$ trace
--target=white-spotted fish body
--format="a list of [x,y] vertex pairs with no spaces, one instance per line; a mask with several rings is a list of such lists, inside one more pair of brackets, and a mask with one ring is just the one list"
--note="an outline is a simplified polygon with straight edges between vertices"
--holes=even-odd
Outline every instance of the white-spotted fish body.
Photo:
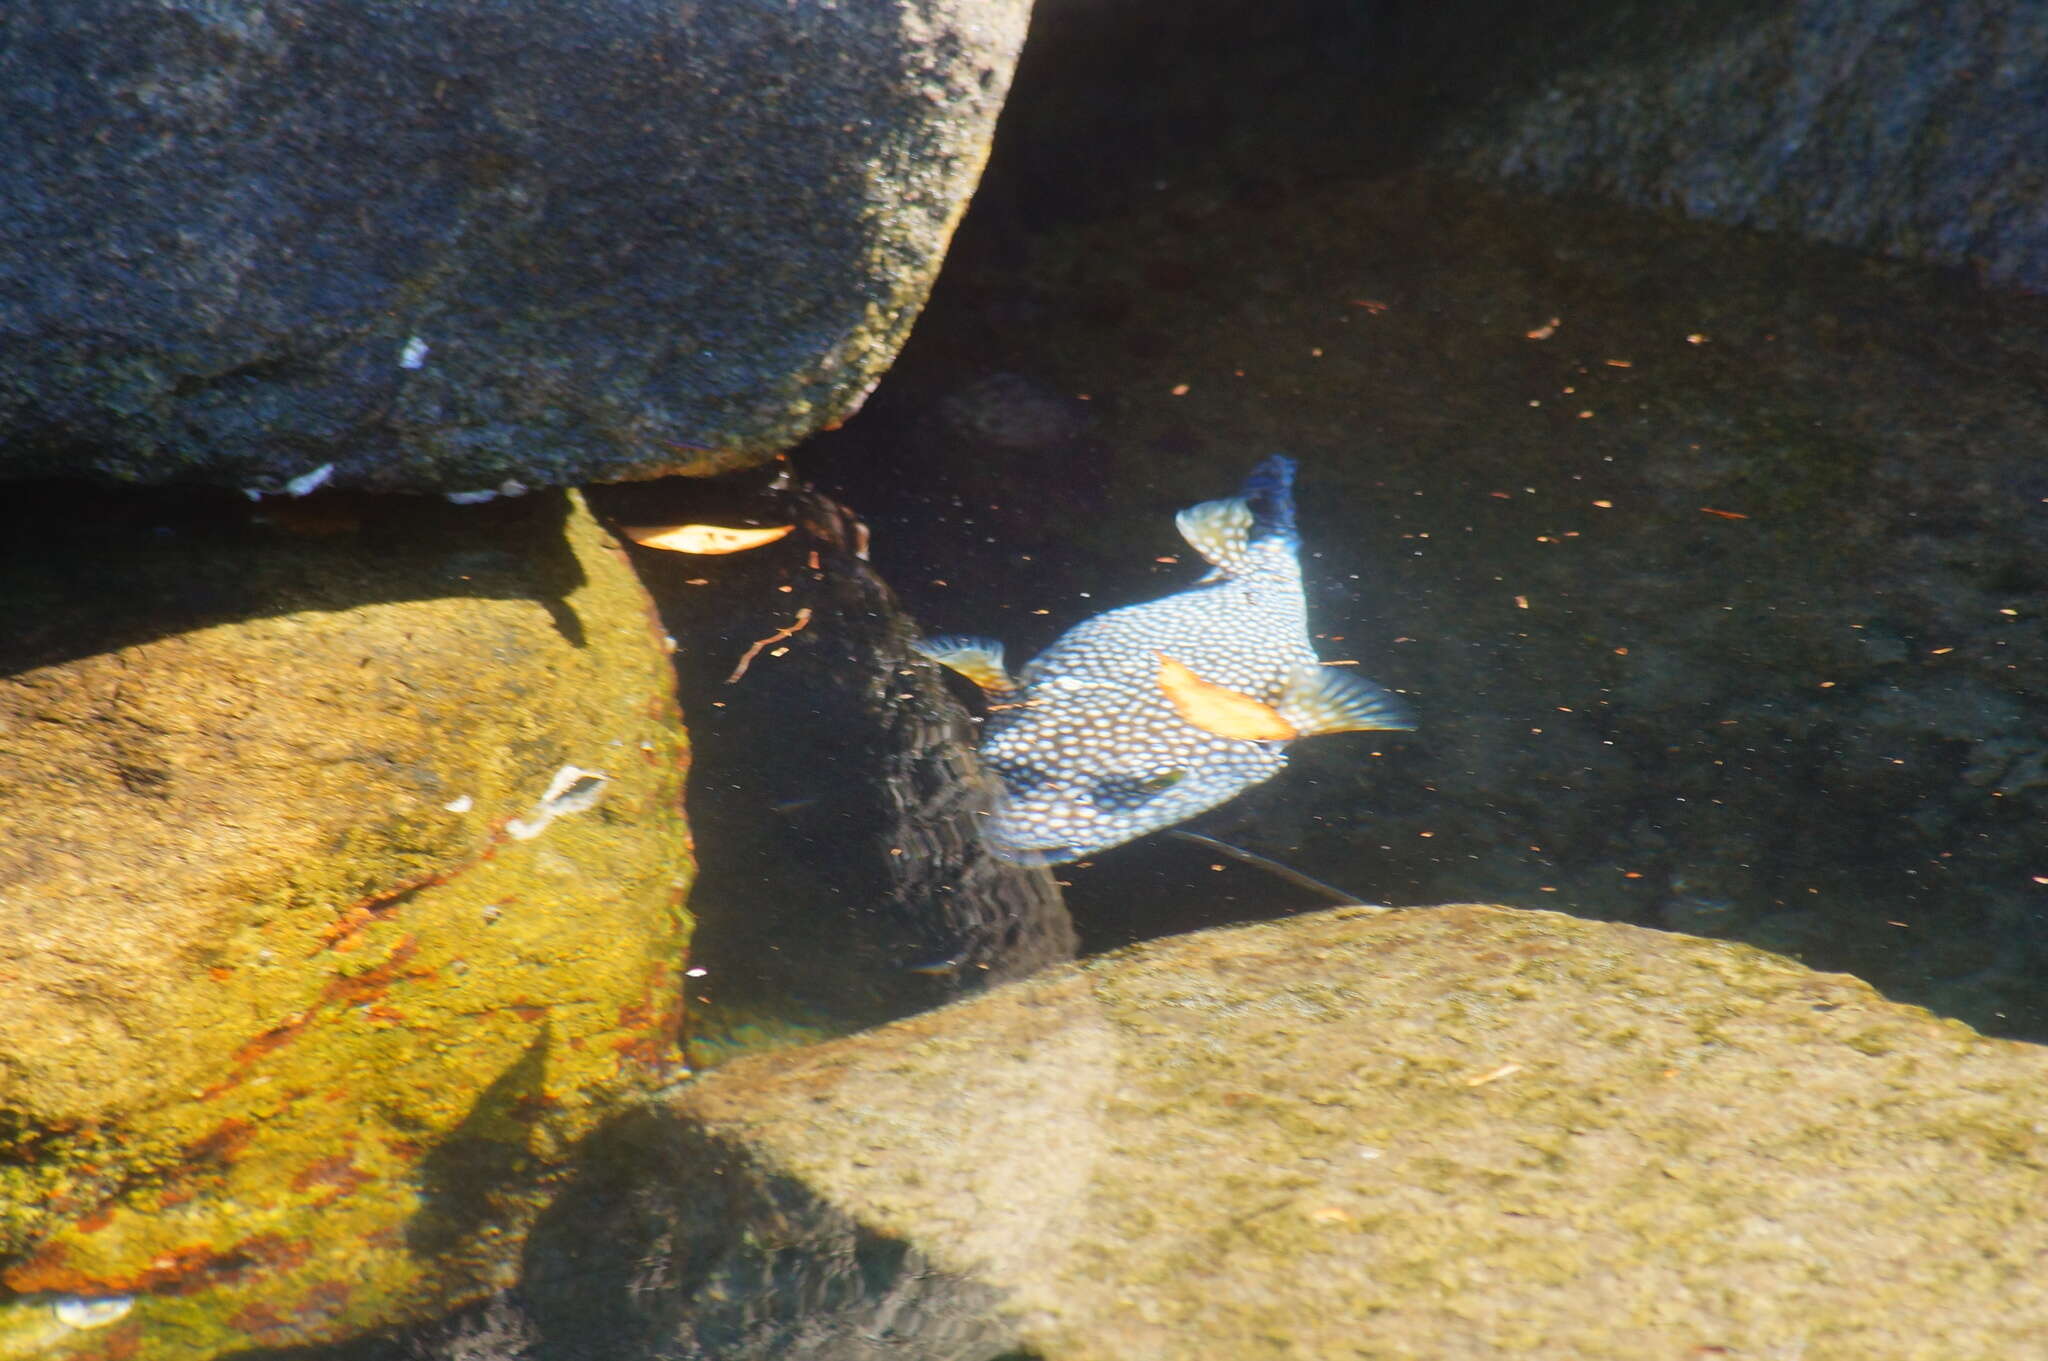
[[989,847],[1008,859],[1039,863],[1065,862],[1187,820],[1282,770],[1289,740],[1328,732],[1411,727],[1397,699],[1348,673],[1324,668],[1309,641],[1292,494],[1293,460],[1275,454],[1255,468],[1239,497],[1190,507],[1176,519],[1185,538],[1214,566],[1200,583],[1163,599],[1109,611],[1076,625],[1010,680],[1002,667],[1000,645],[960,638],[928,639],[921,650],[981,685],[993,699],[980,754],[1006,790],[986,829]]

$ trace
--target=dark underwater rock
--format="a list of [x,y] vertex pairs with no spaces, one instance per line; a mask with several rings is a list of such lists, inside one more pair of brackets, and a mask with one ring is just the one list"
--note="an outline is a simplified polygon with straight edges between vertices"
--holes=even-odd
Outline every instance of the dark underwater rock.
[[244,5],[55,0],[0,10],[0,178],[9,188],[0,226],[0,473],[275,486],[331,463],[336,486],[456,490],[706,471],[758,460],[855,409],[909,330],[980,167],[1029,13],[1023,0],[992,3],[467,5],[270,0]]
[[639,550],[635,559],[675,639],[680,690],[696,753],[689,798],[701,859],[692,905],[698,926],[692,948],[691,1058],[702,1066],[740,1049],[836,1034],[888,1021],[1073,958],[1076,934],[1050,871],[1005,862],[983,849],[979,827],[998,791],[975,759],[976,727],[935,666],[908,649],[919,630],[866,559],[867,528],[832,500],[763,470],[713,482],[691,479],[592,490],[595,505],[617,524],[697,522],[794,524],[794,533],[765,547],[724,557]]
[[2032,291],[2048,290],[2048,170],[2039,153],[2048,143],[2048,22],[2028,0],[1818,0],[1675,7],[1616,0],[1611,3],[1522,5],[1486,46],[1474,46],[1465,6],[1443,13],[1445,57],[1494,88],[1482,118],[1453,115],[1449,149],[1469,169],[1551,192],[1589,190],[1717,221],[1787,231],[1864,250],[1971,267],[1987,283]]

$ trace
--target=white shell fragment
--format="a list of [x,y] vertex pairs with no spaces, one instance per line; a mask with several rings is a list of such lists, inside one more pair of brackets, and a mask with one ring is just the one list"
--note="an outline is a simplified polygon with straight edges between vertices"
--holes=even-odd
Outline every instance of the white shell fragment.
[[495,488],[444,493],[444,499],[451,503],[462,505],[485,503],[500,497],[517,497],[525,495],[529,490],[526,485],[515,479],[507,478]]
[[327,483],[333,475],[334,465],[330,462],[286,482],[284,488],[285,492],[294,497],[304,497]]
[[126,1316],[132,1309],[135,1301],[130,1295],[116,1295],[99,1297],[62,1296],[52,1302],[52,1309],[58,1321],[73,1329],[89,1329],[108,1325]]
[[422,338],[414,335],[406,341],[401,351],[399,367],[408,370],[417,370],[423,367],[430,348]]
[[443,805],[444,809],[452,813],[466,813],[474,807],[474,800],[472,796],[465,794]]
[[529,817],[511,820],[505,829],[514,839],[529,840],[539,836],[556,818],[589,810],[599,802],[610,777],[603,773],[565,765],[556,774]]

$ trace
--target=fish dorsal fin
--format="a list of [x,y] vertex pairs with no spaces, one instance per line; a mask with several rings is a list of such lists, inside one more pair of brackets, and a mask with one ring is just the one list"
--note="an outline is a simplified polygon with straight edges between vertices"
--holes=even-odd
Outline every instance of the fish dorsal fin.
[[1177,526],[1188,544],[1225,575],[1239,575],[1247,565],[1246,550],[1255,517],[1247,501],[1240,497],[1204,502],[1183,510],[1176,517]]
[[967,678],[992,697],[1009,698],[1018,693],[1016,684],[1005,667],[1002,642],[983,638],[948,635],[913,641],[911,647],[919,654]]
[[1158,662],[1157,682],[1180,717],[1191,725],[1216,735],[1247,740],[1286,741],[1299,735],[1296,728],[1272,706],[1243,693],[1205,679],[1163,652],[1154,652]]
[[1390,692],[1346,672],[1305,663],[1293,671],[1274,712],[1304,736],[1349,731],[1412,730],[1415,725],[1404,704]]

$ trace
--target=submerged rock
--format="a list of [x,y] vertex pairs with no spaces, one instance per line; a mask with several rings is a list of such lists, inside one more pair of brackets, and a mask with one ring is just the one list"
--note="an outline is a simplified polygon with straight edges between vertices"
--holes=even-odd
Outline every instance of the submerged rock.
[[97,497],[70,488],[42,503],[20,491],[9,519],[0,627],[0,1194],[0,1352],[172,1361],[345,1336],[445,1308],[503,1282],[543,1180],[570,1144],[628,1095],[673,1077],[690,854],[679,810],[685,756],[660,631],[625,559],[573,497],[550,495],[476,509],[395,497],[269,506]]
[[2048,1324],[2048,1295],[2036,1278],[2048,1227],[2027,1211],[2048,1189],[2048,1133],[2038,1113],[2048,1054],[1881,1000],[1865,985],[1739,946],[1538,912],[1457,906],[1400,912],[1348,909],[1155,942],[843,1041],[740,1060],[680,1091],[663,1114],[628,1118],[596,1137],[585,1168],[531,1239],[521,1288],[530,1334],[549,1358],[1110,1358],[1523,1356],[1623,1361],[1699,1350],[1822,1361],[2024,1354]]
[[269,0],[232,6],[68,0],[0,13],[0,173],[10,192],[0,231],[1,473],[281,487],[331,464],[333,485],[461,491],[719,469],[758,460],[855,409],[908,333],[980,169],[1023,35],[1029,3],[575,4],[361,6],[344,0]]
[[1619,0],[1603,5],[1535,5],[1475,55],[1468,11],[1456,6],[1439,14],[1441,58],[1490,85],[1484,114],[1454,113],[1444,149],[1465,168],[1553,192],[1594,191],[1711,220],[1784,231],[1865,250],[1970,267],[1992,285],[2048,291],[2048,188],[2034,151],[2048,140],[2048,28],[2028,6],[1993,0],[1933,4],[1925,0],[1822,0],[1702,7],[1678,15]]
[[999,791],[975,760],[976,727],[934,666],[908,646],[919,630],[866,559],[868,529],[832,499],[762,471],[712,483],[685,479],[594,490],[598,510],[622,523],[703,520],[793,527],[766,547],[719,557],[645,550],[635,559],[678,645],[675,665],[698,761],[691,780],[692,823],[704,856],[693,898],[690,1058],[701,1066],[746,1049],[843,1033],[895,1019],[1073,958],[1076,934],[1051,872],[1004,861],[984,850],[979,830]]

